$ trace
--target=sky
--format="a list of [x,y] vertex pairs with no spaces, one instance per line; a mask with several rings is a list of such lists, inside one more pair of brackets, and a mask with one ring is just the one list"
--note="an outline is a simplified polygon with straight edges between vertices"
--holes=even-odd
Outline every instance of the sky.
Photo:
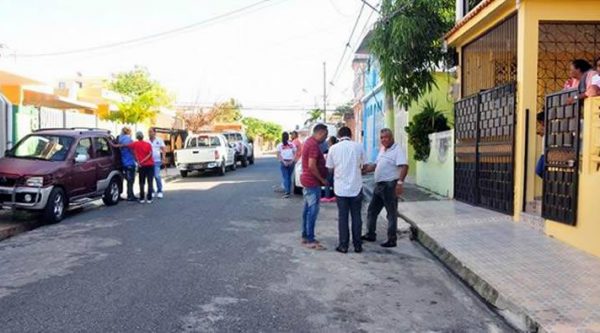
[[[323,104],[323,62],[327,63],[327,82],[333,81],[333,85],[328,84],[328,110],[351,100],[353,73],[351,67],[352,55],[360,40],[377,17],[368,7],[364,8],[344,61],[340,60],[362,6],[361,0],[276,0],[266,1],[241,13],[178,33],[140,43],[82,53],[42,57],[32,55],[73,50],[114,43],[163,32],[203,21],[228,12],[256,4],[257,0],[0,0],[0,43],[5,45],[0,66],[50,82],[67,77],[74,77],[78,71],[87,76],[106,76],[131,69],[136,65],[146,66],[153,77],[175,94],[179,103],[209,104],[235,97],[246,109],[244,115],[277,122],[288,130],[304,122],[305,112],[299,110]],[[334,77],[335,69],[341,62],[339,74]],[[275,110],[283,108],[296,110]]]

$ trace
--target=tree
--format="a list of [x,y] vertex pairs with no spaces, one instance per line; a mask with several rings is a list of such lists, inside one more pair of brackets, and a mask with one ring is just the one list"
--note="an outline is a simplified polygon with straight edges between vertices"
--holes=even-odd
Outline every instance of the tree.
[[231,99],[225,102],[212,104],[214,105],[209,108],[196,107],[193,111],[181,113],[181,116],[184,120],[187,129],[195,132],[215,123],[227,123],[238,122],[242,119],[241,106],[235,99]]
[[309,125],[309,124],[317,122],[323,115],[323,111],[321,109],[317,108],[312,110],[307,113],[307,118],[305,122],[305,125]]
[[255,141],[259,138],[262,139],[263,143],[267,143],[271,146],[280,139],[282,131],[282,127],[279,125],[271,122],[265,121],[255,118],[250,117],[242,118],[242,122],[246,128],[246,133],[248,137]]
[[415,150],[414,158],[418,161],[425,161],[428,159],[430,152],[430,147],[429,134],[444,131],[450,129],[447,118],[445,117],[443,113],[437,110],[437,106],[433,101],[427,100],[424,104],[421,112],[415,115],[413,119],[405,129],[408,135],[408,140]]
[[228,123],[240,121],[242,119],[241,106],[235,99],[232,98],[227,101],[222,103],[215,103],[212,108],[212,112],[216,113],[215,120],[217,122]]
[[109,88],[128,97],[128,100],[119,104],[119,110],[116,112],[110,112],[105,118],[121,123],[139,123],[148,120],[153,120],[161,107],[169,107],[173,99],[169,94],[165,88],[160,85],[157,81],[152,80],[147,69],[143,67],[136,66],[133,70],[117,74],[112,82],[109,83]]
[[435,85],[435,78],[433,74],[444,62],[447,58],[447,54],[443,49],[443,35],[453,27],[454,19],[455,0],[383,0],[381,11],[383,17],[375,26],[369,47],[380,63],[382,76],[387,95],[394,96],[401,106],[407,107],[425,93],[431,90]]
[[337,107],[334,111],[334,115],[335,115],[339,116],[343,118],[346,114],[353,114],[354,112],[354,110],[351,102],[349,102],[345,104]]

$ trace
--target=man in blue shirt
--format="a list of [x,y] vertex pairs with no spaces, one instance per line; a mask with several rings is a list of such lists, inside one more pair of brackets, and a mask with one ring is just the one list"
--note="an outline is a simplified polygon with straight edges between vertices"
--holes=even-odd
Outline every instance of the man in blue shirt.
[[[123,169],[123,173],[124,177],[127,182],[127,201],[136,201],[133,189],[135,179],[136,167],[135,159],[133,153],[131,149],[125,146],[120,148],[121,156],[121,160]],[[132,143],[131,132],[130,128],[124,127],[121,132],[117,139],[119,145],[127,145]]]

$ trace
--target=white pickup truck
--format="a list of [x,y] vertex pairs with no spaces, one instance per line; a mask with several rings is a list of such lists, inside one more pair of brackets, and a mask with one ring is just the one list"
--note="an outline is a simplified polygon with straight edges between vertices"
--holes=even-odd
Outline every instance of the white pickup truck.
[[236,166],[235,161],[235,150],[229,144],[227,140],[223,135],[219,134],[207,133],[209,134],[196,134],[188,136],[185,143],[184,149],[175,150],[175,163],[182,177],[187,177],[188,173],[192,171],[199,171],[201,172],[209,170],[215,171],[221,176],[225,175],[227,169],[235,170]]

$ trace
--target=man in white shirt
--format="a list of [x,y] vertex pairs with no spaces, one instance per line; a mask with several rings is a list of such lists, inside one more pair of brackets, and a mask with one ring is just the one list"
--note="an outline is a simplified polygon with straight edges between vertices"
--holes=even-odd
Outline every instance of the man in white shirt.
[[163,154],[166,152],[166,147],[164,141],[160,138],[156,137],[156,132],[154,128],[149,129],[149,141],[152,147],[154,164],[154,177],[156,181],[157,188],[157,192],[156,196],[160,199],[163,198],[162,180],[160,173],[162,165]]
[[397,223],[398,215],[397,210],[398,200],[398,196],[403,193],[403,183],[408,172],[408,164],[404,150],[398,144],[394,142],[393,132],[389,129],[385,128],[380,131],[380,139],[382,147],[377,157],[376,164],[372,165],[366,165],[363,169],[364,172],[370,172],[375,171],[374,175],[376,184],[375,186],[372,200],[368,208],[367,223],[367,234],[362,237],[363,240],[372,242],[376,241],[376,223],[379,214],[384,206],[387,212],[388,228],[387,234],[388,240],[380,245],[387,248],[396,246],[397,238]]
[[333,170],[334,178],[334,191],[337,197],[338,213],[339,244],[335,251],[342,253],[347,253],[349,245],[349,228],[348,223],[350,213],[352,220],[352,239],[355,252],[358,253],[362,252],[362,242],[361,238],[362,222],[361,214],[362,200],[362,177],[361,170],[364,159],[364,151],[361,145],[351,140],[352,134],[350,128],[346,127],[341,127],[338,132],[339,142],[331,147],[327,156],[326,167]]

